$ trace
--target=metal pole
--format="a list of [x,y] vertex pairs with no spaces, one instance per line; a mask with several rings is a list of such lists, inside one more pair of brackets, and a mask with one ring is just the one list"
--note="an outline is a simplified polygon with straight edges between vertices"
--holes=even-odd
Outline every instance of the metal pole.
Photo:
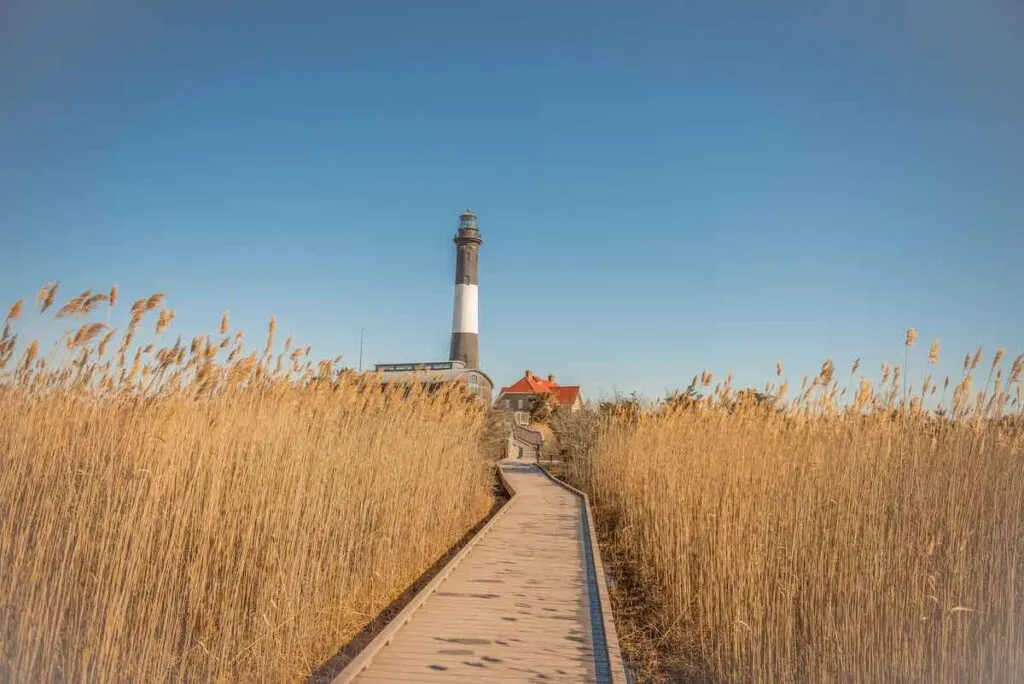
[[365,328],[361,328],[360,342],[359,361],[359,372],[362,373],[363,361],[364,337],[365,332]]

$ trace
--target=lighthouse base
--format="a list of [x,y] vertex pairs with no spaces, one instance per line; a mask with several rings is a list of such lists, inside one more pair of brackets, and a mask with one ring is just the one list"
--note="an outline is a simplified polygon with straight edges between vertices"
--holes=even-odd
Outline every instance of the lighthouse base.
[[479,369],[479,337],[477,333],[470,333],[454,332],[451,337],[450,360],[461,361],[466,364],[466,368]]

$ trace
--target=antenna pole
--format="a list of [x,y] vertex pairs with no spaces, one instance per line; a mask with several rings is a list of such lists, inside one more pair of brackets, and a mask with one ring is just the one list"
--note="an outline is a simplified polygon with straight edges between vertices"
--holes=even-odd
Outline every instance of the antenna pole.
[[359,372],[362,373],[363,361],[364,337],[365,332],[365,328],[361,328],[360,342],[359,361]]

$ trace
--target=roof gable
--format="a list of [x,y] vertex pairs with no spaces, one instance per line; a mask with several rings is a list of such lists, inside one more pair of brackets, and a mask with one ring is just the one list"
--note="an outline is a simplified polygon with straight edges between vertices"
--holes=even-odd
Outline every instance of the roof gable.
[[506,394],[529,394],[550,396],[555,403],[561,405],[570,405],[580,396],[580,386],[560,386],[555,381],[542,378],[531,373],[528,373],[511,385],[501,389],[499,398]]
[[560,386],[554,389],[554,397],[558,403],[565,405],[570,405],[580,396],[580,386]]
[[550,391],[553,384],[535,376],[525,376],[512,385],[502,389],[508,392],[544,394]]

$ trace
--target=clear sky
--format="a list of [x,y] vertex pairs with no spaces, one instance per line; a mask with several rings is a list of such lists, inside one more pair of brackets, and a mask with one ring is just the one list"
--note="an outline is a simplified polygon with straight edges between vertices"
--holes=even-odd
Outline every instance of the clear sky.
[[942,339],[944,368],[957,371],[964,352],[1006,345],[1009,359],[1024,348],[1024,8],[1018,0],[590,2],[550,1],[172,2],[113,0],[1,0],[0,5],[0,292],[4,301],[30,296],[47,280],[60,279],[66,295],[119,282],[125,300],[165,290],[184,334],[214,331],[224,307],[255,344],[270,316],[318,355],[357,364],[360,328],[366,327],[366,362],[445,359],[450,335],[456,218],[466,206],[478,212],[484,240],[480,259],[481,361],[500,386],[529,369],[581,385],[589,398],[636,390],[655,398],[705,368],[756,385],[773,378],[776,358],[797,381],[831,355],[842,372],[858,355],[876,379],[880,361],[902,362],[904,329],[916,325],[922,341],[910,378],[919,380],[928,341]]

